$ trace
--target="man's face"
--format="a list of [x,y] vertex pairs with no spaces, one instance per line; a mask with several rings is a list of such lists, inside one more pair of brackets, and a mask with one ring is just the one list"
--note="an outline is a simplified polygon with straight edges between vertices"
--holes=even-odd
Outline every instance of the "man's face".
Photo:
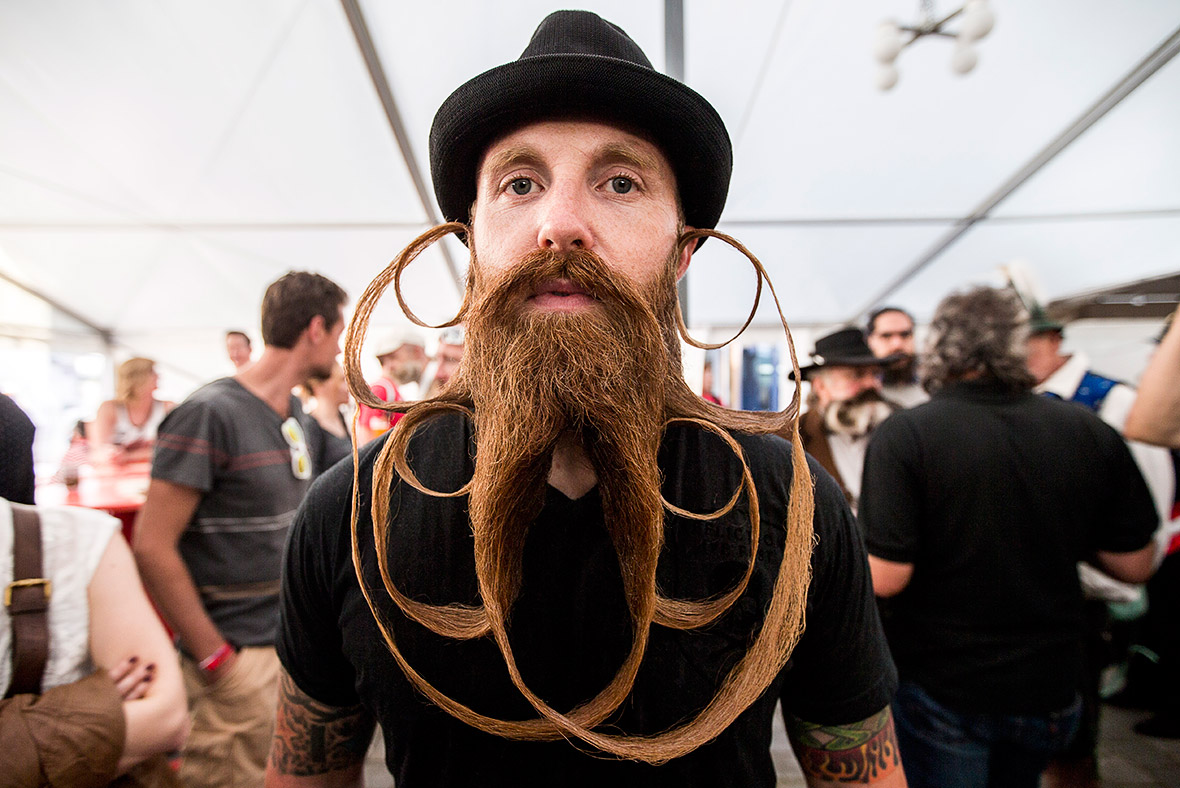
[[818,398],[819,409],[825,409],[830,403],[847,401],[870,389],[880,392],[882,385],[882,369],[876,366],[855,367],[849,366],[830,366],[816,372],[812,377],[812,386]]
[[227,335],[226,342],[227,353],[231,361],[236,367],[240,367],[250,361],[250,349],[246,340],[239,335],[235,334]]
[[420,378],[427,362],[427,357],[424,348],[418,345],[408,344],[403,344],[392,353],[381,356],[380,361],[384,372],[400,385],[416,381]]
[[464,345],[440,343],[436,356],[438,364],[434,382],[437,386],[441,386],[448,382],[458,367],[462,359]]
[[312,351],[313,357],[310,370],[315,376],[326,377],[330,375],[337,358],[341,352],[340,339],[345,327],[343,316],[343,308],[339,308],[334,324],[325,330],[319,340],[313,343]]
[[[657,282],[681,230],[675,177],[664,155],[651,142],[605,124],[579,121],[545,121],[527,125],[492,144],[485,153],[477,177],[477,200],[472,212],[473,242],[481,272],[491,281],[531,252],[544,248],[559,252],[580,249],[596,252],[611,269],[645,290]],[[559,279],[539,283],[527,300],[527,308],[553,312],[573,312],[595,307],[595,300],[571,281]],[[677,258],[677,276],[683,275],[692,253],[688,249]]]
[[1026,340],[1027,354],[1026,365],[1038,384],[1043,382],[1061,366],[1060,346],[1062,341],[1061,335],[1051,331],[1032,335]]
[[915,350],[913,323],[903,312],[888,311],[878,316],[874,323],[873,331],[866,338],[867,343],[875,356],[881,359],[899,352],[914,356]]

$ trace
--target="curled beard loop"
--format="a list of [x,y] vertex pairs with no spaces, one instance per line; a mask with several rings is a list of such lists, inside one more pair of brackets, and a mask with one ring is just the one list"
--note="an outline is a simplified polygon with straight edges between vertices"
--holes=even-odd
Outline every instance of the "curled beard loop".
[[[471,232],[463,223],[447,223],[428,230],[412,242],[371,282],[359,300],[346,336],[345,367],[349,388],[357,401],[378,409],[406,414],[393,429],[374,465],[371,512],[378,567],[387,594],[403,614],[441,636],[462,640],[491,635],[501,652],[513,684],[541,716],[530,720],[503,720],[485,715],[442,693],[410,665],[396,644],[391,623],[380,611],[363,574],[358,527],[360,509],[358,447],[353,430],[352,553],[358,583],[389,650],[409,681],[425,696],[452,716],[482,731],[512,739],[545,740],[574,737],[606,754],[657,764],[681,756],[714,739],[754,702],[783,668],[803,630],[812,544],[813,488],[797,426],[800,398],[798,388],[783,412],[738,412],[710,403],[695,395],[682,378],[675,336],[664,336],[671,361],[663,394],[663,431],[671,423],[694,424],[717,435],[734,451],[742,465],[742,482],[730,500],[714,513],[693,513],[671,504],[655,489],[663,508],[683,517],[708,522],[730,513],[744,492],[748,498],[751,529],[751,557],[742,578],[729,591],[705,600],[665,599],[655,588],[655,560],[643,562],[643,577],[624,579],[632,622],[633,647],[615,677],[598,695],[564,714],[552,708],[524,684],[507,636],[507,619],[516,589],[487,577],[503,557],[492,556],[486,564],[477,547],[476,571],[483,605],[431,605],[408,598],[395,587],[389,568],[388,523],[393,474],[418,491],[431,496],[454,497],[471,494],[476,478],[451,493],[428,490],[410,468],[405,452],[415,431],[428,419],[446,412],[461,412],[477,423],[471,384],[462,367],[442,393],[425,401],[386,403],[375,398],[362,376],[360,356],[372,311],[391,283],[405,315],[420,327],[443,328],[467,319],[472,301],[472,276],[457,316],[435,327],[421,321],[406,304],[400,289],[401,272],[423,251],[446,234]],[[613,734],[595,730],[629,695],[646,648],[651,623],[677,629],[703,627],[729,609],[745,589],[752,572],[759,540],[758,500],[752,475],[731,430],[751,434],[781,434],[792,443],[792,473],[784,549],[769,608],[754,642],[727,675],[711,701],[691,719],[655,735]],[[774,289],[760,261],[737,240],[713,230],[689,230],[679,238],[678,251],[702,237],[715,237],[743,253],[755,267],[758,282],[754,305],[737,338],[754,319],[765,277],[787,338],[792,365],[798,380],[799,366],[793,340]],[[545,483],[549,445],[530,455],[522,488]],[[717,349],[729,343],[703,344],[689,335],[677,300],[674,311],[676,328],[686,343],[701,349]],[[662,531],[642,548],[658,557]]]

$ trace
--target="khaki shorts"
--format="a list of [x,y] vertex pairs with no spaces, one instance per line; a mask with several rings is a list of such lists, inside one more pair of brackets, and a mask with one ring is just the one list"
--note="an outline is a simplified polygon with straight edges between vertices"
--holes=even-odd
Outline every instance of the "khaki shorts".
[[185,746],[180,772],[182,780],[188,788],[261,788],[268,754],[273,734],[280,665],[273,647],[241,648],[231,671],[209,687],[205,684],[195,663],[187,657],[181,661],[189,704],[192,727]]

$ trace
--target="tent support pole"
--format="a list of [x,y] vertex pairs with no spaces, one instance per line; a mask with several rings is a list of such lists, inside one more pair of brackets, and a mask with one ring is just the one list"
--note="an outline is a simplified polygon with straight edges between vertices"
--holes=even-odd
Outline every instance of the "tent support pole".
[[[385,70],[369,30],[365,17],[358,0],[341,0],[342,7],[347,17],[374,86],[428,221],[432,226],[440,223],[431,192],[427,188],[386,76]],[[464,277],[460,274],[446,242],[436,246],[440,250],[460,298],[464,296]]]
[[[684,17],[683,0],[665,0],[664,6],[665,14],[665,74],[679,81],[684,82]],[[688,277],[684,276],[677,282],[678,296],[683,318],[687,324],[690,318],[688,298]]]
[[114,336],[112,330],[98,325],[74,310],[66,306],[48,295],[18,281],[0,271],[0,279],[7,282],[18,289],[45,303],[55,310],[63,314],[94,332],[103,341],[109,353],[114,344]]

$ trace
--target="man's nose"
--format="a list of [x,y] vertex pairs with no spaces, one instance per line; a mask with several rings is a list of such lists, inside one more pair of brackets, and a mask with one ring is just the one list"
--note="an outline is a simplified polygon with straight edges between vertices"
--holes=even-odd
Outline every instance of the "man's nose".
[[560,184],[554,183],[542,198],[541,210],[538,232],[538,247],[564,252],[574,249],[586,249],[594,247],[594,240],[589,224],[587,198],[575,184],[569,183]]
[[869,389],[881,390],[883,385],[880,372],[877,369],[872,368],[862,371],[857,380],[857,393]]

